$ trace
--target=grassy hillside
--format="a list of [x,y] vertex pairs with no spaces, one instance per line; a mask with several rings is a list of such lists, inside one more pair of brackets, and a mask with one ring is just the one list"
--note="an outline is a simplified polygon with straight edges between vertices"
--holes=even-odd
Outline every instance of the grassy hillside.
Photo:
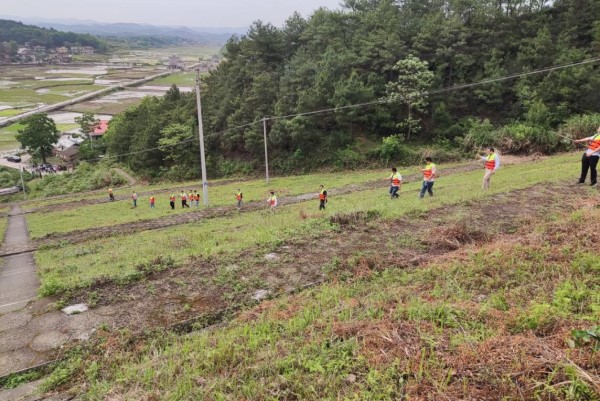
[[[39,237],[48,234],[54,242],[40,241],[36,256],[43,294],[60,305],[85,301],[103,320],[91,341],[70,350],[44,382],[43,389],[76,394],[87,400],[395,400],[470,399],[493,400],[599,400],[598,325],[600,318],[600,264],[594,254],[593,228],[600,213],[597,189],[571,184],[578,170],[578,153],[506,164],[494,177],[491,191],[480,190],[482,172],[477,165],[441,166],[435,197],[418,200],[419,180],[403,171],[412,181],[403,186],[399,200],[389,200],[384,172],[375,171],[346,176],[314,175],[281,179],[276,187],[287,193],[274,216],[263,209],[264,182],[244,182],[251,200],[241,212],[228,205],[239,184],[223,182],[212,189],[224,199],[198,221],[185,221],[198,211],[179,211],[170,217],[181,223],[164,229],[154,225],[164,217],[162,208],[147,213],[145,201],[134,211],[125,200],[112,203],[72,205],[79,197],[70,195],[45,205],[38,199],[27,216],[29,225]],[[319,212],[313,195],[319,182],[330,184],[331,197],[326,212]],[[69,208],[75,216],[89,215],[123,225],[91,227],[86,218],[69,218]]]

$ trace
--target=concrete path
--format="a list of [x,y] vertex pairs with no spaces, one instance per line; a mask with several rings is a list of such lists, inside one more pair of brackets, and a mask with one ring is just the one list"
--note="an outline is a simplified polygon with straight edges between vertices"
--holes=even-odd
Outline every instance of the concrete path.
[[[57,350],[68,342],[88,339],[101,320],[101,316],[92,312],[69,316],[55,309],[52,299],[37,299],[37,293],[39,282],[32,253],[23,253],[4,258],[0,271],[0,376],[26,369],[51,360],[55,358]],[[24,215],[20,214],[19,206],[14,206],[10,217],[2,251],[28,245],[28,234]]]
[[[36,298],[39,285],[39,281],[36,272],[35,264],[31,253],[25,253],[23,254],[15,255],[4,258],[4,262],[2,267],[0,267],[0,316],[12,312],[20,310],[26,307],[28,302]],[[17,214],[9,217],[8,227],[5,236],[5,240],[2,251],[26,245],[28,242],[28,234],[25,219],[23,215]],[[17,206],[12,208],[11,213],[20,213],[20,208]]]

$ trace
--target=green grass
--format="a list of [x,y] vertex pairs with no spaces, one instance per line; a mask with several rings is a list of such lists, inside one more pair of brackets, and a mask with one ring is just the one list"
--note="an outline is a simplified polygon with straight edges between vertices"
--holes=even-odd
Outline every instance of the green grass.
[[[148,208],[146,202],[149,196],[142,196],[139,202],[141,206],[133,211],[127,202],[107,203],[74,208],[60,212],[47,212],[30,214],[27,218],[31,236],[37,238],[52,232],[67,232],[75,228],[82,229],[148,219],[175,213],[184,213],[188,210],[178,209],[171,211],[168,204],[170,192],[164,188],[171,189],[178,185],[179,189],[175,191],[177,196],[182,188],[187,192],[195,190],[201,191],[201,187],[197,181],[179,184],[164,184],[153,186],[136,186],[132,188],[115,189],[114,194],[129,196],[134,188],[138,193],[145,192],[152,192],[157,199],[157,208],[153,210]],[[317,174],[293,177],[273,178],[268,185],[262,180],[255,180],[211,187],[209,193],[209,199],[211,207],[216,207],[234,204],[236,188],[241,188],[246,202],[253,201],[264,201],[268,196],[268,189],[275,189],[279,196],[304,194],[312,191],[317,193],[320,181],[327,185],[329,189],[381,178],[384,186],[385,171],[362,171],[347,174],[335,173]],[[66,201],[66,198],[53,201],[36,201],[27,204],[26,209],[41,206],[45,204],[61,203]],[[104,193],[100,195],[96,194],[88,196],[78,194],[75,200],[101,198],[108,196]],[[103,216],[102,220],[97,219],[99,215]]]
[[192,72],[185,72],[181,73],[177,73],[164,77],[158,78],[143,85],[165,85],[172,86],[170,85],[185,86],[189,87],[195,85],[195,80],[196,74]]
[[[8,223],[8,218],[6,217],[0,217],[0,242],[1,244],[4,240],[5,235]],[[7,209],[3,208],[4,209],[0,210],[2,213],[6,213],[7,211]]]
[[[184,336],[161,332],[143,339],[137,338],[133,348],[127,334],[100,331],[98,346],[92,358],[79,353],[63,366],[76,366],[83,376],[85,399],[96,400],[111,398],[130,400],[151,398],[160,393],[160,400],[381,400],[414,399],[514,399],[599,400],[599,395],[570,360],[574,360],[592,374],[597,371],[597,353],[590,345],[566,345],[575,328],[597,325],[600,309],[600,267],[595,254],[576,235],[595,227],[589,221],[561,220],[540,229],[544,237],[552,237],[557,231],[563,234],[552,247],[533,234],[527,244],[489,245],[444,263],[401,271],[375,263],[369,275],[326,284],[293,296],[284,296],[241,315],[227,325]],[[46,381],[51,384],[59,379],[63,369]],[[588,214],[595,222],[600,216],[598,209]]]
[[[70,99],[77,96],[105,88],[102,86],[94,85],[88,81],[57,82],[39,81],[32,81],[30,84],[8,89],[2,90],[2,99],[3,103],[16,106],[29,105],[32,103],[40,103],[51,104]],[[49,91],[47,93],[39,92],[45,89]]]
[[0,110],[0,117],[11,117],[25,112],[29,110],[27,109],[6,109],[4,110]]
[[[77,245],[65,246],[58,249],[41,250],[35,254],[42,283],[41,294],[59,293],[68,289],[85,287],[101,277],[111,279],[126,280],[131,276],[140,275],[135,267],[153,260],[160,256],[172,258],[175,262],[181,262],[191,256],[208,256],[223,253],[236,253],[248,248],[280,243],[295,236],[300,236],[332,229],[327,217],[337,213],[346,213],[364,210],[377,212],[384,218],[395,218],[411,213],[421,213],[434,208],[480,199],[511,190],[519,189],[546,182],[553,182],[570,178],[577,169],[579,161],[568,154],[533,163],[505,167],[494,177],[492,189],[487,193],[480,190],[481,171],[443,177],[436,183],[437,196],[423,201],[418,199],[417,192],[421,184],[417,182],[405,185],[400,199],[394,202],[389,200],[384,182],[381,189],[358,192],[347,195],[331,198],[328,209],[321,218],[303,219],[299,214],[308,208],[316,210],[317,202],[296,204],[280,208],[274,216],[264,212],[251,212],[232,217],[216,218],[166,229],[148,231],[124,237],[112,237]],[[52,230],[51,224],[62,225],[68,214],[53,218],[41,225],[39,220],[29,220],[29,226],[34,236],[40,236],[43,230]],[[106,213],[92,212],[88,209],[88,222]],[[181,232],[194,233],[193,237],[181,236]],[[127,213],[121,206],[115,205],[123,213]],[[71,225],[70,229],[75,229],[78,225]],[[75,224],[76,218],[69,224]]]

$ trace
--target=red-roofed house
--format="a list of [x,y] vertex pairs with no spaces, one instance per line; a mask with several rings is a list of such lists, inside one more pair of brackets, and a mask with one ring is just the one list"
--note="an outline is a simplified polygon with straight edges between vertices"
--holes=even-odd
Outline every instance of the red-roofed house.
[[94,131],[89,136],[93,139],[97,139],[102,136],[106,133],[108,129],[108,125],[109,121],[107,120],[100,120],[99,124],[95,127]]

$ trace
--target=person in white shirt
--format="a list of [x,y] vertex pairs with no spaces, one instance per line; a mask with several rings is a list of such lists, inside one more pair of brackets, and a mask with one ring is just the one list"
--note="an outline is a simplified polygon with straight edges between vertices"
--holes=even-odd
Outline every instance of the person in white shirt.
[[482,161],[485,162],[485,171],[482,188],[485,190],[488,190],[490,186],[491,177],[497,170],[500,166],[500,159],[498,155],[493,147],[486,147],[486,156],[480,156]]

